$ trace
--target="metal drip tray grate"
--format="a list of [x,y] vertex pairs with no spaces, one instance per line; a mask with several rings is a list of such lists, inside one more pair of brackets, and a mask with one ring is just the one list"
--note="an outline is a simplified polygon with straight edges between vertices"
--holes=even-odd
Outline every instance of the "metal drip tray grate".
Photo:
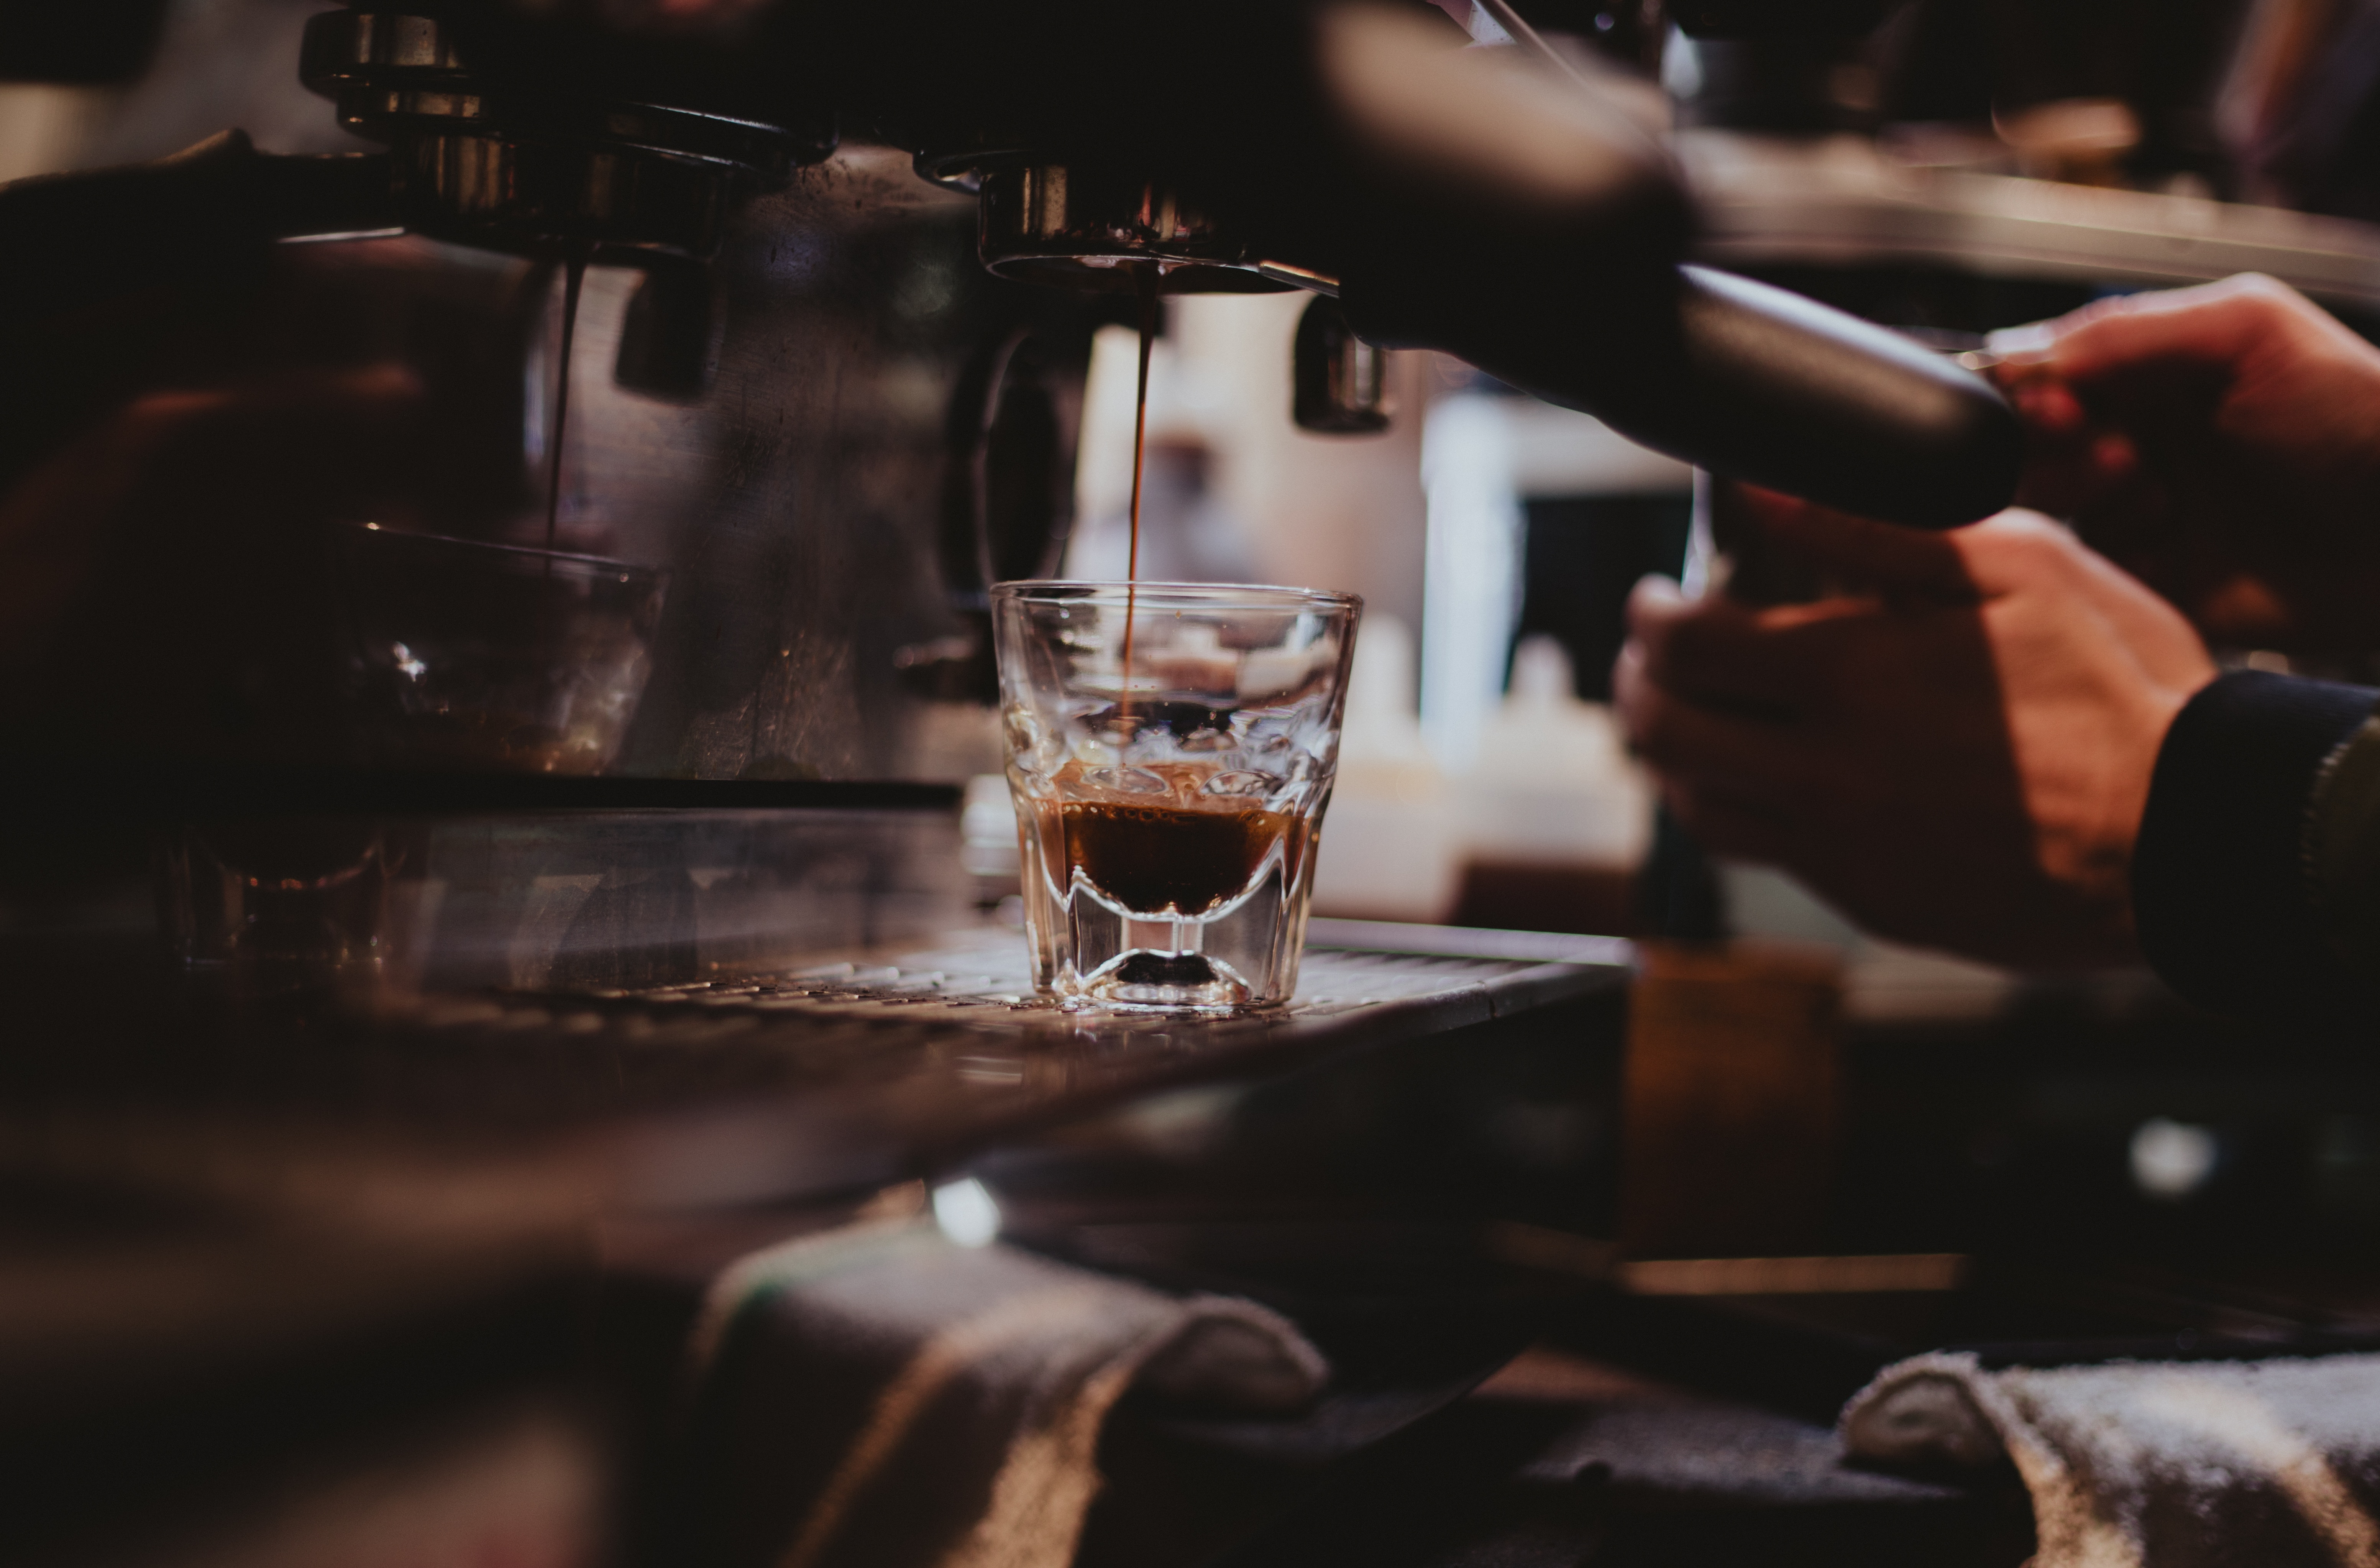
[[1419,946],[1468,949],[1451,954],[1316,947],[1306,955],[1299,995],[1285,1007],[1234,1016],[1068,1013],[1031,994],[1021,935],[1008,929],[972,929],[879,954],[629,990],[447,990],[377,1001],[362,1011],[311,1016],[280,1032],[198,1030],[128,1036],[115,1048],[18,1059],[12,1125],[77,1164],[151,1158],[163,1126],[240,1170],[417,1150],[443,1161],[591,1161],[590,1190],[632,1207],[776,1200],[895,1180],[1024,1127],[1047,1124],[1179,1084],[1253,1076],[1501,1020],[1580,1037],[1615,1035],[1626,948],[1482,953],[1476,933],[1404,933]]
[[376,1051],[393,1068],[380,1082],[384,1092],[398,1084],[433,1102],[469,1098],[478,1116],[503,1118],[508,1108],[531,1120],[657,1109],[734,1096],[795,1095],[813,1100],[897,1097],[929,1121],[1006,1113],[1006,1106],[1110,1098],[1176,1078],[1260,1069],[1315,1051],[1451,1030],[1615,988],[1624,980],[1625,944],[1610,943],[1566,960],[1315,948],[1305,955],[1297,997],[1284,1008],[1238,1015],[1070,1013],[1033,993],[1019,933],[987,928],[951,935],[928,948],[862,960],[635,989],[425,995],[384,1015]]
[[575,992],[572,999],[611,1010],[686,1008],[813,1019],[880,1016],[892,1009],[926,1009],[907,1021],[1003,1030],[1053,1028],[1073,1036],[1086,1032],[1169,1030],[1191,1024],[1224,1030],[1336,1015],[1352,1010],[1455,993],[1504,981],[1546,965],[1534,959],[1320,949],[1305,955],[1297,995],[1283,1008],[1239,1015],[1069,1012],[1036,994],[1018,935],[992,930],[880,965],[843,963],[650,988]]

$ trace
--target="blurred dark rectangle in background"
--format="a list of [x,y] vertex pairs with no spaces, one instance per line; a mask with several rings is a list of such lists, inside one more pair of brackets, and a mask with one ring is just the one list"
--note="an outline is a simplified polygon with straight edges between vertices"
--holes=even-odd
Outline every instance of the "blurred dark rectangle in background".
[[157,43],[165,9],[164,0],[8,0],[0,6],[0,81],[94,84],[128,81],[145,71]]
[[1513,641],[1539,633],[1556,638],[1572,660],[1576,695],[1596,703],[1610,701],[1612,667],[1624,638],[1623,612],[1628,595],[1641,577],[1653,574],[1675,577],[1682,567],[1692,511],[1691,498],[1682,494],[1622,494],[1589,496],[1532,497],[1524,501],[1524,599]]

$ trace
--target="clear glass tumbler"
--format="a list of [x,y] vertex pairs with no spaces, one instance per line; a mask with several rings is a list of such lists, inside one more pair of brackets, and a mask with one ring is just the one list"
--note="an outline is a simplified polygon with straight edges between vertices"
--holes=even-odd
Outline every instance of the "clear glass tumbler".
[[357,746],[366,762],[416,768],[592,774],[608,769],[623,743],[648,675],[668,579],[667,571],[598,557],[398,531],[366,523],[340,529],[338,564],[350,645],[349,681]]
[[1039,989],[1071,1003],[1134,1010],[1233,1010],[1283,1003],[1295,989],[1320,822],[1334,776],[1347,674],[1362,602],[1352,595],[1264,586],[1026,581],[998,584],[991,594],[1004,723],[1023,856],[1027,932]]

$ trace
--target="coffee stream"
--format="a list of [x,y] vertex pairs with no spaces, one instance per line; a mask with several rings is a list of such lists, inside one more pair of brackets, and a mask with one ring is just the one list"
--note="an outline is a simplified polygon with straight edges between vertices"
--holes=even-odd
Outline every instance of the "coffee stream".
[[1126,619],[1123,643],[1119,717],[1130,713],[1132,659],[1146,438],[1146,420],[1149,371],[1157,318],[1157,272],[1153,266],[1139,270],[1136,279],[1140,307],[1134,453],[1129,516]]
[[[1060,772],[1055,797],[1032,802],[1038,833],[1071,877],[1077,869],[1111,899],[1149,918],[1183,919],[1200,918],[1245,891],[1278,844],[1284,844],[1287,873],[1294,880],[1305,850],[1305,828],[1293,813],[1273,810],[1237,793],[1214,787],[1227,771],[1214,762],[1148,762],[1124,771],[1129,785],[1075,761]],[[1158,320],[1158,273],[1153,267],[1136,271],[1140,312],[1124,630],[1117,717],[1126,721],[1132,711],[1132,680],[1149,371]]]
[[575,247],[566,260],[560,345],[554,380],[554,396],[548,458],[549,482],[544,545],[549,552],[555,549],[559,504],[562,494],[562,474],[576,321],[589,256],[587,247]]

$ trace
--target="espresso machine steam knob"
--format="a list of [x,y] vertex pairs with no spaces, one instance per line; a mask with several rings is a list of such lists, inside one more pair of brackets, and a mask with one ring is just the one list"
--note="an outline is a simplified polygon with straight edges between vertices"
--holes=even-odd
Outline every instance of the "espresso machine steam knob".
[[1303,310],[1293,342],[1293,419],[1301,430],[1328,434],[1371,434],[1387,430],[1390,412],[1387,388],[1387,351],[1366,342],[1354,332],[1338,299],[1318,293]]

